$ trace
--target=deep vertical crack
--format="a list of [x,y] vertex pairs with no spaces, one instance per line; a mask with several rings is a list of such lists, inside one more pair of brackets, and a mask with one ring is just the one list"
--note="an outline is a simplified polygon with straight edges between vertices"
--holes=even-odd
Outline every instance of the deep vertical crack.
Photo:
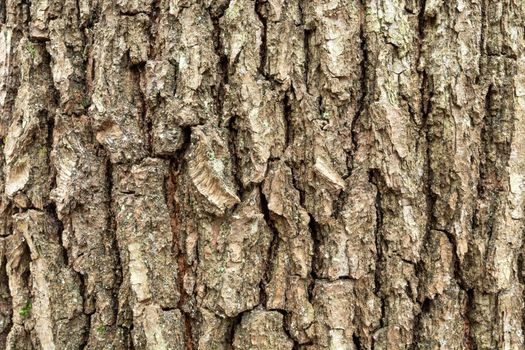
[[385,326],[385,307],[384,298],[382,297],[381,284],[381,266],[383,262],[383,252],[382,245],[383,247],[382,236],[383,219],[382,206],[382,195],[381,188],[382,190],[381,182],[382,180],[378,170],[372,169],[369,174],[369,181],[376,189],[376,198],[375,202],[376,218],[375,230],[374,230],[376,250],[376,258],[374,276],[375,288],[374,292],[381,302],[381,310],[380,327]]
[[263,8],[266,2],[261,2],[261,0],[255,0],[255,11],[262,26],[261,35],[261,42],[259,50],[260,60],[258,70],[260,74],[264,77],[266,77],[266,70],[265,70],[267,59],[267,19]]
[[[369,62],[367,44],[365,29],[366,23],[364,17],[364,13],[362,13],[360,17],[360,35],[359,33],[360,40],[361,56],[362,54],[361,65],[360,82],[361,84],[360,95],[357,101],[356,100],[357,106],[356,111],[352,119],[351,124],[351,133],[353,149],[353,153],[357,152],[358,146],[357,133],[356,128],[358,124],[358,120],[362,117],[365,112],[366,100],[368,97],[368,68]],[[362,7],[361,11],[363,12],[366,10]],[[365,5],[360,5],[363,7]]]
[[[432,191],[432,180],[433,176],[432,171],[429,123],[429,118],[431,105],[430,100],[425,98],[428,94],[429,89],[426,71],[426,67],[422,67],[425,39],[425,14],[426,0],[421,0],[418,16],[418,53],[417,62],[420,81],[420,86],[419,90],[420,98],[420,110],[419,112],[422,124],[420,132],[424,133],[422,137],[425,143],[425,151],[424,178],[425,184],[424,189],[425,193],[426,215],[426,219],[425,232],[422,238],[422,242],[421,246],[423,249],[430,236],[432,228],[435,227],[434,220],[434,208],[435,198]],[[429,311],[430,303],[429,299],[425,298],[420,304],[420,310],[415,319],[414,326],[414,339],[419,342],[422,316]],[[418,278],[424,273],[422,259],[416,265],[416,275]],[[420,285],[418,285],[418,294],[421,294],[420,290]]]
[[181,172],[186,160],[186,155],[189,150],[191,142],[191,135],[192,131],[190,127],[182,129],[183,137],[183,143],[171,160],[169,166],[169,174],[165,184],[166,203],[168,207],[172,237],[173,251],[176,256],[177,278],[176,282],[179,294],[179,300],[177,306],[183,317],[184,328],[183,332],[184,336],[184,350],[193,350],[192,323],[192,318],[187,305],[189,297],[186,292],[184,286],[184,279],[188,268],[185,253],[183,250],[183,240],[182,231],[179,227],[179,210],[177,200],[177,185],[178,181],[177,177]]
[[[113,304],[113,312],[116,320],[119,320],[119,314],[124,311],[119,309],[119,305],[118,298],[124,277],[122,263],[117,236],[117,223],[115,215],[117,211],[114,209],[113,186],[114,188],[113,179],[113,165],[108,155],[106,156],[105,165],[105,182],[107,190],[106,194],[107,196],[107,205],[108,215],[106,225],[107,234],[110,238],[111,246],[111,250],[114,254],[115,262],[114,269],[115,283],[114,283],[112,300]],[[129,338],[129,329],[123,325],[124,334]],[[117,321],[115,326],[119,326]]]
[[264,216],[265,221],[272,234],[272,238],[269,245],[266,257],[266,262],[265,269],[263,274],[263,278],[260,284],[260,304],[267,308],[267,299],[266,288],[271,280],[272,270],[273,265],[272,263],[275,259],[280,242],[279,233],[271,216],[270,211],[268,207],[268,202],[266,197],[262,190],[262,186],[259,187],[261,202],[261,210]]
[[302,0],[299,4],[299,11],[300,19],[303,29],[303,48],[304,62],[304,66],[303,75],[304,85],[308,90],[308,86],[310,63],[310,46],[311,38],[313,34],[313,29],[309,28],[306,19],[305,9],[302,7],[306,6]]

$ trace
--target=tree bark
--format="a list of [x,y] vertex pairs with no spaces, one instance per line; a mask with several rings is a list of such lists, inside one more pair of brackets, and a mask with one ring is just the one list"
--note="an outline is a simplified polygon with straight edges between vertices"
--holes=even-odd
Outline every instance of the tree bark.
[[525,3],[521,0],[198,0],[7,0],[0,2],[0,125],[2,156],[0,222],[0,349],[200,349],[342,349],[524,349],[524,330],[525,80]]

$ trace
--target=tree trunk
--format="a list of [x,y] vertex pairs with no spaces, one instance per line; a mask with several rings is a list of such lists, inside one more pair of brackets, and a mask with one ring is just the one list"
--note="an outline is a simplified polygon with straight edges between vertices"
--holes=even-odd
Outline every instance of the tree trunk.
[[236,349],[386,349],[524,349],[523,253],[525,180],[525,3],[521,0],[258,0],[2,0],[0,7],[0,98],[2,149],[0,252],[0,349]]

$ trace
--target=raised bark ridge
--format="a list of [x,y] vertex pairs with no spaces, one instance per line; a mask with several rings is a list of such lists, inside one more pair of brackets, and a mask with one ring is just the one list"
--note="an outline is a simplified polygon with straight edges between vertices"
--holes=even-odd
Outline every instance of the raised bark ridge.
[[525,349],[524,259],[525,151],[525,2],[516,0],[369,0],[7,0],[0,2],[0,186],[0,349],[303,349]]

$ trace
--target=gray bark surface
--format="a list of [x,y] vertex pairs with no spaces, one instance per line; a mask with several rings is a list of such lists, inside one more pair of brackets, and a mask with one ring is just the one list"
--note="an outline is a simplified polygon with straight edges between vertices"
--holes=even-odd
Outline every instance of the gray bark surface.
[[525,95],[525,1],[513,0],[1,0],[0,17],[0,348],[9,350],[138,349],[204,350],[208,349],[261,350],[524,349]]

